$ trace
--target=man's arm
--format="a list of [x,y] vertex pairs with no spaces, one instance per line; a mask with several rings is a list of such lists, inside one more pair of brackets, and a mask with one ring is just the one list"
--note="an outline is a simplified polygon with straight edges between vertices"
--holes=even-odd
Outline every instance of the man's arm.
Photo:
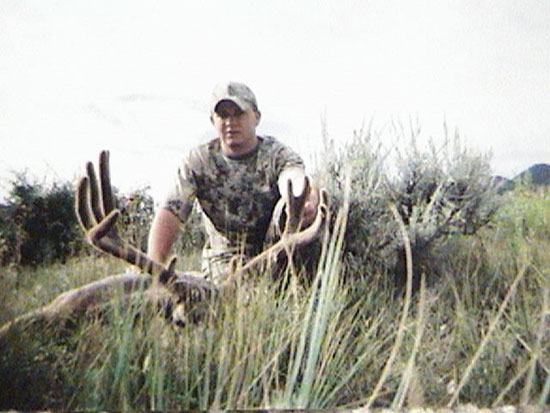
[[148,243],[148,254],[152,259],[165,265],[179,231],[180,222],[179,218],[166,208],[160,208],[156,213],[153,220],[149,234]]

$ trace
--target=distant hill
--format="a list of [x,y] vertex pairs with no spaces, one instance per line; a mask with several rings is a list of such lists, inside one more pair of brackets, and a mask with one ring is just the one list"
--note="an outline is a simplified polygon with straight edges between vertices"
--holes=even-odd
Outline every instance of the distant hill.
[[540,186],[544,185],[546,186],[550,185],[550,165],[546,164],[535,164],[529,168],[525,171],[517,175],[513,180],[518,183],[522,183],[526,185]]
[[517,175],[512,180],[501,176],[494,176],[493,179],[494,184],[500,194],[502,193],[515,188],[519,184],[534,188],[542,186],[550,186],[550,164],[534,164],[526,170]]
[[514,181],[508,178],[501,176],[492,176],[494,188],[495,187],[496,188],[498,193],[502,194],[503,193],[514,189],[515,185]]

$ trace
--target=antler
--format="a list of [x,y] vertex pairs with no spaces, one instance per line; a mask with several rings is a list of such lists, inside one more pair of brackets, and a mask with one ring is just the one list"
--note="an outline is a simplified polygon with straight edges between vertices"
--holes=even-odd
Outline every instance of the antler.
[[[320,200],[316,217],[311,226],[299,231],[301,214],[309,189],[309,179],[303,192],[298,198],[293,195],[292,185],[289,181],[286,209],[287,214],[285,227],[278,242],[237,269],[224,284],[218,286],[200,277],[174,272],[175,259],[166,267],[155,261],[139,250],[123,242],[116,229],[115,225],[120,213],[115,207],[110,180],[109,165],[109,152],[102,151],[99,160],[99,182],[92,163],[87,163],[87,175],[78,182],[75,206],[76,214],[90,244],[102,251],[122,259],[151,275],[130,273],[112,276],[63,293],[49,304],[39,309],[18,317],[0,328],[0,343],[13,328],[24,327],[40,321],[50,322],[67,319],[81,311],[85,311],[103,302],[121,287],[127,294],[148,288],[155,276],[177,302],[193,301],[203,299],[227,290],[231,291],[235,279],[256,266],[278,257],[282,251],[288,252],[299,246],[304,245],[314,240],[328,216],[328,195],[325,189],[320,190]],[[281,199],[276,209],[281,210],[286,206]]]
[[119,210],[115,209],[110,180],[109,163],[109,151],[101,151],[99,159],[99,182],[96,176],[92,162],[88,162],[86,167],[87,175],[78,182],[75,208],[79,222],[86,235],[86,241],[98,249],[119,258],[135,266],[154,277],[158,277],[159,281],[178,297],[182,299],[198,293],[204,297],[208,296],[217,291],[216,285],[200,277],[187,274],[180,274],[175,272],[175,257],[166,267],[152,259],[137,248],[123,242],[116,229],[115,224],[120,214]]
[[[237,277],[266,262],[273,262],[284,251],[290,254],[298,247],[311,243],[318,235],[322,227],[328,220],[329,211],[327,190],[322,187],[319,191],[319,202],[317,208],[317,212],[314,221],[306,228],[297,231],[300,228],[303,208],[310,190],[310,182],[307,176],[303,193],[295,197],[292,188],[292,182],[288,180],[288,197],[285,201],[282,197],[278,202],[274,209],[274,218],[280,237],[276,243],[248,261],[242,267],[238,268],[235,272],[222,286],[224,286],[232,281]],[[280,227],[281,216],[284,208],[286,213],[286,218],[283,231]]]
[[306,177],[305,188],[299,196],[294,196],[292,182],[288,182],[288,196],[286,201],[281,199],[275,209],[281,211],[286,204],[286,222],[279,241],[229,274],[228,281],[218,287],[201,277],[174,272],[175,260],[174,258],[166,268],[136,248],[123,242],[116,230],[115,224],[120,212],[114,208],[109,169],[109,152],[101,151],[99,159],[99,182],[90,161],[87,165],[87,176],[80,180],[77,191],[76,208],[78,219],[86,234],[87,241],[97,249],[122,259],[159,279],[171,291],[181,299],[196,290],[204,297],[227,287],[230,281],[267,261],[272,261],[283,251],[290,252],[295,248],[313,241],[328,218],[328,195],[326,189],[321,189],[319,193],[320,200],[315,220],[309,227],[299,231],[302,210],[310,190],[310,180]]

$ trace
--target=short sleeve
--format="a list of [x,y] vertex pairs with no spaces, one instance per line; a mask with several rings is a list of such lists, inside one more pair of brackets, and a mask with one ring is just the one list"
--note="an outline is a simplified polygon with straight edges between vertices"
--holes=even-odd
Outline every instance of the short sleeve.
[[289,147],[278,142],[274,149],[275,152],[274,157],[275,165],[275,169],[277,176],[280,176],[283,171],[288,169],[292,169],[296,168],[304,170],[305,168],[304,163],[301,157],[293,150]]
[[173,186],[161,205],[161,207],[168,210],[178,217],[182,223],[186,221],[190,214],[196,198],[197,189],[194,170],[197,166],[197,159],[196,154],[190,152],[183,160],[177,171],[175,181]]

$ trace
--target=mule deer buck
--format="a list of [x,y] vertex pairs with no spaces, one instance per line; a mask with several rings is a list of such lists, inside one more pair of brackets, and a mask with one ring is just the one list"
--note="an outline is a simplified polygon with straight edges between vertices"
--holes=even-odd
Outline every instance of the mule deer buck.
[[[223,283],[215,284],[202,277],[192,273],[180,273],[175,271],[175,257],[165,266],[153,260],[140,250],[124,242],[118,232],[115,225],[121,211],[116,209],[110,180],[109,161],[109,152],[102,151],[99,158],[99,180],[91,161],[86,164],[86,175],[77,184],[75,207],[78,220],[85,233],[86,241],[97,249],[123,260],[143,271],[110,276],[64,293],[45,306],[19,317],[0,328],[0,339],[14,328],[25,328],[38,322],[53,323],[62,323],[70,319],[75,319],[105,303],[116,295],[121,293],[126,296],[142,292],[144,299],[152,300],[159,305],[168,318],[172,318],[172,309],[190,302],[218,299],[232,290],[236,282],[251,270],[273,262],[283,254],[287,254],[296,248],[312,242],[327,221],[328,211],[328,196],[324,189],[319,190],[320,200],[316,217],[312,224],[304,229],[300,229],[300,216],[305,200],[307,189],[297,198],[293,194],[291,181],[289,182],[288,199],[286,203],[286,220],[277,218],[277,224],[282,226],[279,240],[261,253],[239,266],[234,265],[231,272]],[[280,200],[274,211],[279,211],[283,208]]]

